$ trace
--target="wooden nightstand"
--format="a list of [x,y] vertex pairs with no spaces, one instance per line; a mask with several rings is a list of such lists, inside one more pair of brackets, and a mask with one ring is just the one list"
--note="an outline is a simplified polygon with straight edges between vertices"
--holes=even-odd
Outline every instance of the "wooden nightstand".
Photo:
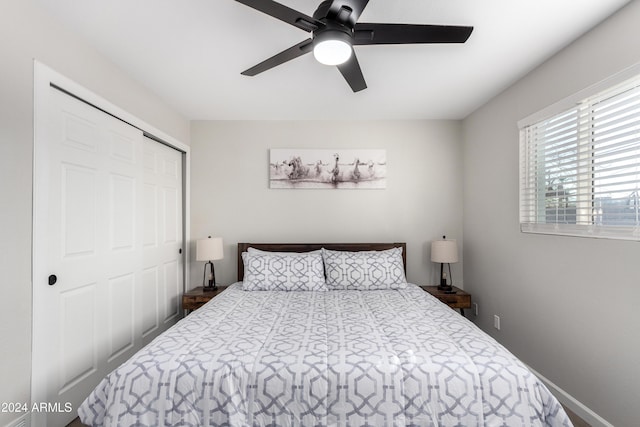
[[183,294],[182,299],[182,306],[183,310],[187,310],[188,313],[199,308],[206,303],[218,295],[229,286],[222,286],[218,285],[216,291],[204,291],[202,287],[198,287],[191,290]]
[[443,291],[438,290],[438,286],[420,286],[421,288],[452,308],[458,308],[464,317],[464,309],[472,307],[470,294],[454,286],[452,290],[456,293],[446,293]]

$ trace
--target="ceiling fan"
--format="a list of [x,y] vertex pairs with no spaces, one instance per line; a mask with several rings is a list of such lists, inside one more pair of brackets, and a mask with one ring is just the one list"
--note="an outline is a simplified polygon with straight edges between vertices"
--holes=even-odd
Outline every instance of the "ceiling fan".
[[380,23],[357,23],[358,19],[370,0],[326,0],[321,2],[312,17],[271,0],[235,0],[243,4],[310,33],[311,37],[281,52],[242,72],[243,75],[254,76],[312,51],[319,62],[328,65],[336,65],[343,76],[354,92],[361,91],[367,87],[364,77],[352,46],[359,45],[442,43],[465,43],[474,27],[466,26],[425,25]]

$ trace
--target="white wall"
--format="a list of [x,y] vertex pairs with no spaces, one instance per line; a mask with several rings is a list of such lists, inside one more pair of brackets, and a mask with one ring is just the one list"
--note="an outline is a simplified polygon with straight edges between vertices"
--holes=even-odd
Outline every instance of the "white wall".
[[[83,42],[53,21],[29,0],[0,0],[0,119],[0,198],[2,205],[0,212],[0,270],[2,279],[0,283],[0,300],[3,306],[0,315],[0,402],[30,402],[31,338],[31,264],[33,113],[33,58],[37,59],[157,128],[185,143],[189,142],[189,122],[168,108],[155,96],[125,75]],[[0,427],[13,422],[20,414],[0,412]]]
[[[640,323],[638,305],[640,298],[640,243],[632,242],[520,234],[518,219],[518,120],[640,61],[638,26],[640,19],[640,2],[636,1],[584,36],[464,120],[464,189],[465,285],[479,304],[480,315],[476,320],[479,326],[494,336],[528,364],[609,422],[619,427],[640,425],[638,406],[640,399]],[[501,332],[493,329],[493,314],[501,315]]]
[[[460,121],[315,121],[301,122],[259,121],[192,121],[191,206],[192,238],[197,239],[212,235],[224,237],[225,243],[225,259],[215,263],[218,283],[233,283],[236,278],[236,243],[241,242],[376,242],[407,241],[408,280],[421,284],[433,282],[431,263],[427,261],[429,241],[444,234],[462,240],[462,193],[460,136]],[[268,188],[269,148],[367,148],[386,149],[388,165],[387,189],[382,190],[345,190],[330,189],[289,190]],[[202,284],[202,262],[192,262],[191,267],[191,286]],[[454,279],[462,280],[462,262],[454,266]]]

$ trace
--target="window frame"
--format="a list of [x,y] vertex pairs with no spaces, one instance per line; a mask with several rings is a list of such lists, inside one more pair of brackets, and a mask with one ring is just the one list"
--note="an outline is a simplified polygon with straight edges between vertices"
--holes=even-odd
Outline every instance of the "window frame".
[[[530,233],[640,241],[640,223],[629,226],[597,224],[594,212],[594,195],[598,193],[595,178],[596,170],[593,161],[596,143],[592,135],[583,139],[579,135],[590,132],[593,121],[593,100],[633,80],[640,85],[640,62],[598,83],[578,92],[523,119],[518,122],[520,155],[519,172],[519,220],[521,233]],[[576,224],[552,222],[548,223],[542,222],[547,214],[548,186],[544,175],[531,173],[532,168],[539,168],[540,155],[538,148],[530,149],[528,142],[528,133],[534,130],[534,126],[554,118],[558,118],[564,114],[571,115],[573,109],[576,119],[575,178],[576,182],[591,181],[588,185],[579,187],[580,191],[575,193],[575,216],[579,218],[592,216],[590,224]],[[530,207],[532,200],[536,203],[535,208]],[[583,169],[580,164],[591,165]],[[556,205],[556,213],[560,210],[560,205]],[[549,162],[543,164],[548,167]],[[589,142],[583,143],[588,138]]]

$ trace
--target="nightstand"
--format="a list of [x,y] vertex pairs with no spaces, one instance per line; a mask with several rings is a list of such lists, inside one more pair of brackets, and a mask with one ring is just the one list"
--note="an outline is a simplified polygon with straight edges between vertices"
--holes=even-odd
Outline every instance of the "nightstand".
[[456,293],[445,293],[444,291],[438,290],[438,286],[419,286],[424,290],[431,294],[450,307],[455,309],[456,308],[460,309],[462,316],[464,316],[464,309],[472,307],[470,294],[454,286],[452,290]]
[[218,285],[217,290],[213,291],[204,291],[202,287],[198,287],[191,290],[183,294],[182,299],[182,306],[183,310],[187,310],[188,313],[199,308],[206,303],[218,295],[229,286],[222,286]]

